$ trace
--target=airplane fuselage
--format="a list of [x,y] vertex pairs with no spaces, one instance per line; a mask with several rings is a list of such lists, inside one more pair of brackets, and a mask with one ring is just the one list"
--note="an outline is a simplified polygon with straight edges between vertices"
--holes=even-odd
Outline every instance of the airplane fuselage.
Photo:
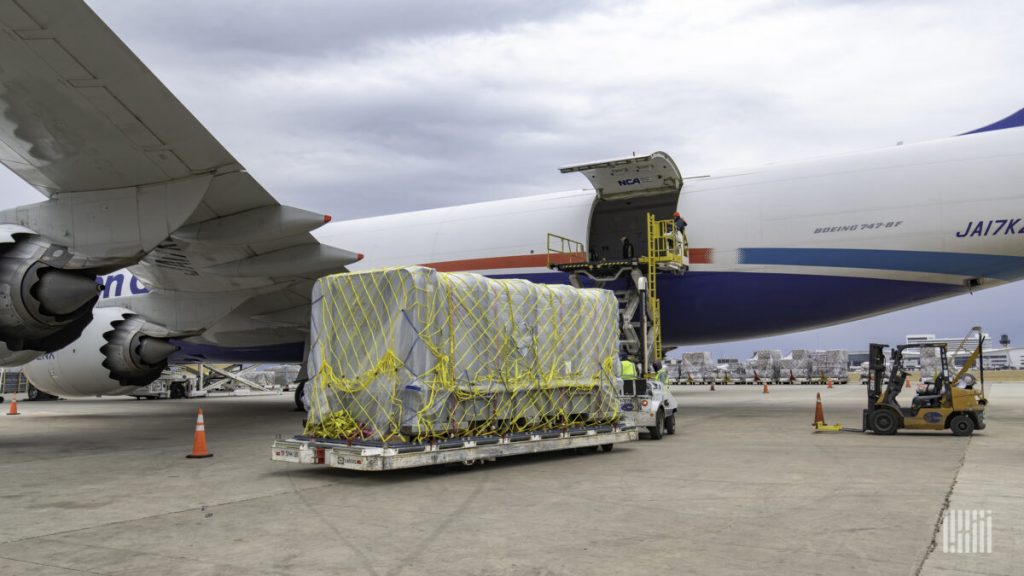
[[[1020,279],[1024,272],[1024,129],[1017,128],[845,155],[686,179],[675,205],[688,221],[691,268],[685,275],[659,278],[665,343],[671,346],[732,340],[813,328],[870,316]],[[567,275],[547,268],[547,234],[551,233],[585,242],[588,249],[618,250],[618,246],[595,246],[619,232],[594,230],[598,194],[593,190],[578,190],[330,223],[315,233],[322,243],[356,249],[367,256],[350,270],[414,264],[428,265],[444,271],[472,271],[492,276],[525,278],[537,282],[567,282]],[[185,353],[224,360],[266,359],[300,361],[301,343],[293,339],[256,347],[218,340],[215,331],[182,341]],[[133,308],[132,302],[147,297],[126,273],[100,302]]]

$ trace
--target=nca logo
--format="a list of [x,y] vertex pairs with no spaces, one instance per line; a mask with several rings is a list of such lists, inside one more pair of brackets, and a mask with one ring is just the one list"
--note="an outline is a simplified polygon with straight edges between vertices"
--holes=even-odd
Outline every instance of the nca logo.
[[654,181],[654,176],[646,176],[644,177],[638,177],[622,179],[618,180],[618,186],[623,187],[631,186],[643,183],[649,183]]

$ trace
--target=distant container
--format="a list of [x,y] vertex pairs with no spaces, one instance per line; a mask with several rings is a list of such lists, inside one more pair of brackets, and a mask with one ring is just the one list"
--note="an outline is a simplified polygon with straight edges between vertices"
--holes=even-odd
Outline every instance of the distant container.
[[683,354],[680,371],[680,380],[685,383],[709,383],[715,380],[717,370],[710,353],[706,352],[690,352]]
[[780,370],[781,350],[758,350],[748,362],[748,366],[751,372],[756,375],[756,378],[762,382],[779,382],[780,378]]

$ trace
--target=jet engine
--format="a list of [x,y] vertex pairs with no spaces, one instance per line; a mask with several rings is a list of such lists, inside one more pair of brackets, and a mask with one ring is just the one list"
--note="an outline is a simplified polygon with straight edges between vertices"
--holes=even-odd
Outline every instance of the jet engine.
[[168,340],[162,328],[148,322],[143,318],[124,308],[96,308],[93,312],[94,319],[84,330],[80,338],[68,346],[55,352],[48,353],[25,366],[24,371],[32,385],[47,393],[64,397],[126,394],[138,387],[145,386],[157,379],[167,366],[167,358],[179,348]]
[[66,248],[52,244],[22,226],[0,225],[0,365],[13,365],[23,363],[41,354],[60,349],[77,339],[91,319],[91,311],[98,298],[101,287],[97,284],[94,271],[65,269],[60,266],[67,264],[71,257]]

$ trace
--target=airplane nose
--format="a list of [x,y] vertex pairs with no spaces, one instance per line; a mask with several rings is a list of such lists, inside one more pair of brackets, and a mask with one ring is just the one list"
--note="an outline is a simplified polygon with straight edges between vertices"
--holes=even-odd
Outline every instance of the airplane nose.
[[71,314],[97,295],[102,288],[96,281],[94,277],[52,269],[41,272],[38,283],[33,287],[32,294],[40,302],[42,311],[50,316],[62,316]]

